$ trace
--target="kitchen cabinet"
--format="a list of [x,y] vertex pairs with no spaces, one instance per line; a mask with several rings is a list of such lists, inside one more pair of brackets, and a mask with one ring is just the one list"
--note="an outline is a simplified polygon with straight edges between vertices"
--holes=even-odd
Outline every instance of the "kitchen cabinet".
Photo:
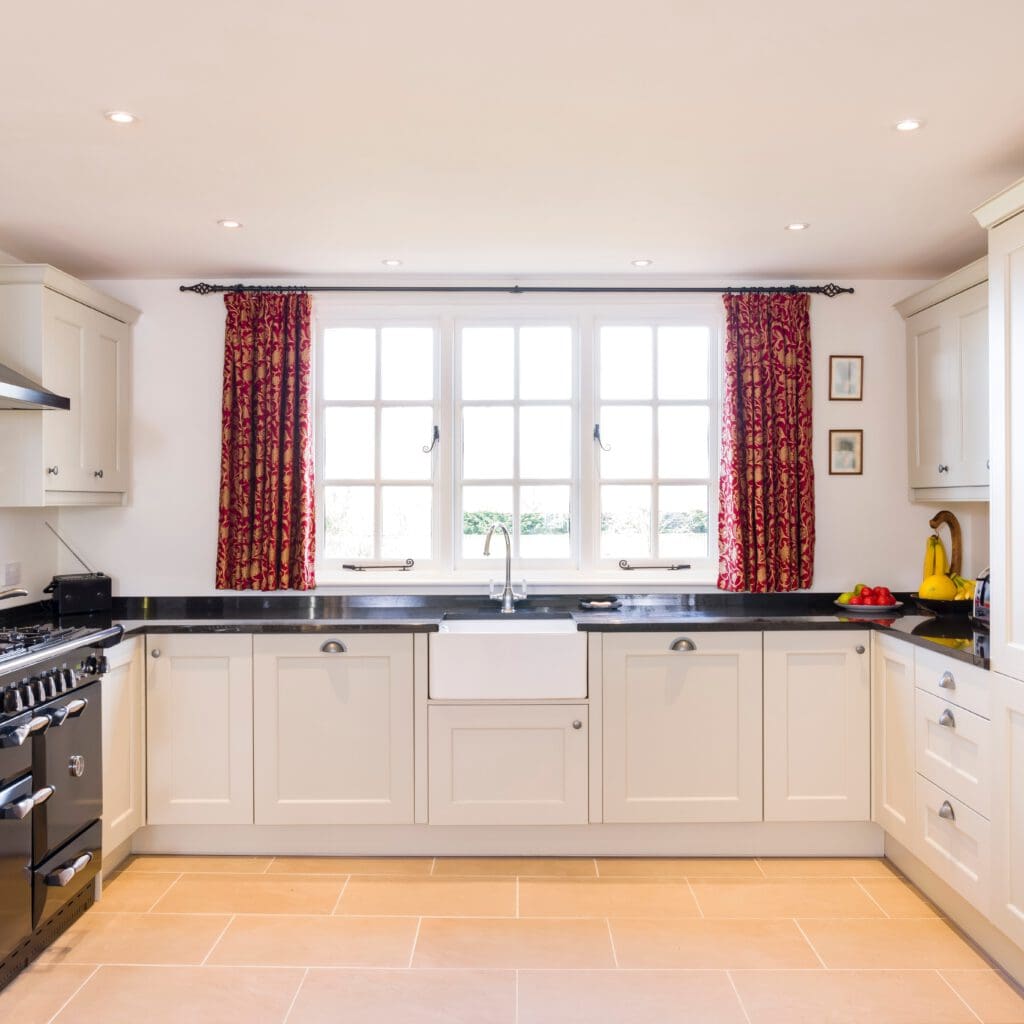
[[256,824],[385,824],[414,822],[414,747],[413,636],[396,634],[317,635],[260,635],[253,637],[253,721],[255,748],[254,802]]
[[584,824],[588,821],[588,707],[584,704],[492,704],[450,705],[436,704],[429,707],[429,824],[434,825],[561,825]]
[[1020,946],[1024,948],[1024,784],[1024,682],[992,672],[993,697],[993,741],[991,807],[992,845],[992,895],[990,913],[992,921]]
[[147,773],[147,820],[149,824],[249,824],[253,822],[253,744],[252,635],[154,634],[146,637]]
[[870,819],[870,659],[867,652],[871,637],[867,631],[786,631],[764,633],[764,817],[766,821],[857,821]]
[[873,820],[907,848],[911,847],[916,826],[914,812],[915,788],[915,671],[914,648],[905,642],[875,633],[872,637],[873,647],[872,682]]
[[688,636],[681,633],[608,633],[603,636],[603,789],[605,822],[668,822],[759,821],[762,816],[762,637],[754,632],[699,632]]
[[906,319],[907,349],[909,480],[913,498],[925,501],[976,500],[988,498],[989,472],[988,403],[988,309],[987,260],[982,259],[896,306]]
[[135,637],[124,641],[107,651],[109,668],[102,681],[103,829],[104,868],[108,872],[117,864],[111,858],[117,848],[128,841],[136,830],[145,824],[145,674],[142,637]]
[[0,361],[71,400],[70,410],[0,411],[0,461],[0,506],[33,506],[122,504],[128,484],[129,434],[129,345],[137,311],[104,295],[53,268],[42,265],[0,266]]

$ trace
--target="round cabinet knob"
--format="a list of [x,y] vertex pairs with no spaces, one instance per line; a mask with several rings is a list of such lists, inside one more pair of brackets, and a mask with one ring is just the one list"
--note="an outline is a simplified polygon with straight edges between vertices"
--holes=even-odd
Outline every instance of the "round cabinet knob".
[[855,648],[856,654],[864,654],[866,649],[864,645],[858,644]]
[[572,726],[574,730],[580,730],[582,727],[582,721],[577,719],[572,722]]
[[46,471],[48,475],[57,476],[59,473],[59,467],[56,465],[49,467],[47,467]]
[[102,469],[94,470],[94,477],[102,479],[104,475],[104,471]]
[[159,658],[161,655],[161,650],[156,648],[151,650],[151,656],[154,658]]

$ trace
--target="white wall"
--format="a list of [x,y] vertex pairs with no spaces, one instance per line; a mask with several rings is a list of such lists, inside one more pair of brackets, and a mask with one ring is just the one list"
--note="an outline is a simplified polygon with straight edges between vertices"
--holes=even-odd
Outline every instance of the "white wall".
[[[114,577],[116,594],[201,594],[213,592],[219,461],[220,409],[224,311],[220,296],[202,298],[177,292],[178,281],[97,281],[96,286],[144,311],[135,333],[133,383],[133,442],[131,506],[117,509],[71,509],[61,512],[62,530],[87,559]],[[817,492],[817,565],[813,589],[838,592],[858,581],[901,589],[917,588],[929,519],[939,506],[912,505],[908,498],[904,324],[891,304],[929,283],[918,281],[855,281],[855,295],[812,299],[815,405],[814,421]],[[864,354],[865,382],[863,403],[828,402],[828,355]],[[864,475],[859,477],[828,476],[828,429],[864,428]],[[985,565],[988,539],[986,505],[952,506],[963,522],[967,552],[966,567],[972,574]]]

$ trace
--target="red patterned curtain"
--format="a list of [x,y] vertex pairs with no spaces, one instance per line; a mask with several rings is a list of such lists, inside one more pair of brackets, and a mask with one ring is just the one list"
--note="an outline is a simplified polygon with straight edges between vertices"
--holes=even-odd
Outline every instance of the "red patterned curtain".
[[809,588],[812,582],[815,538],[812,442],[812,390],[809,297],[806,293],[725,294],[726,327],[720,482],[719,534],[720,554],[718,588],[730,591],[771,592]]
[[220,505],[216,576],[217,588],[241,590],[309,589],[315,587],[315,505],[310,415],[311,299],[308,293],[232,293],[225,294],[226,316],[223,388]]

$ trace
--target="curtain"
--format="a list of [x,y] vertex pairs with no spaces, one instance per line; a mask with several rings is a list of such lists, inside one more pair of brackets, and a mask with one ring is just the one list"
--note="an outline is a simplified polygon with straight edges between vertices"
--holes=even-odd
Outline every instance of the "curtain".
[[723,590],[758,592],[788,591],[811,587],[815,540],[812,441],[812,393],[809,295],[788,293],[725,294],[726,328],[720,478],[719,534],[720,556],[718,587]]
[[226,316],[223,391],[219,527],[215,583],[219,589],[252,590],[309,589],[315,586],[315,505],[310,415],[311,299],[308,293],[233,293],[225,294]]

